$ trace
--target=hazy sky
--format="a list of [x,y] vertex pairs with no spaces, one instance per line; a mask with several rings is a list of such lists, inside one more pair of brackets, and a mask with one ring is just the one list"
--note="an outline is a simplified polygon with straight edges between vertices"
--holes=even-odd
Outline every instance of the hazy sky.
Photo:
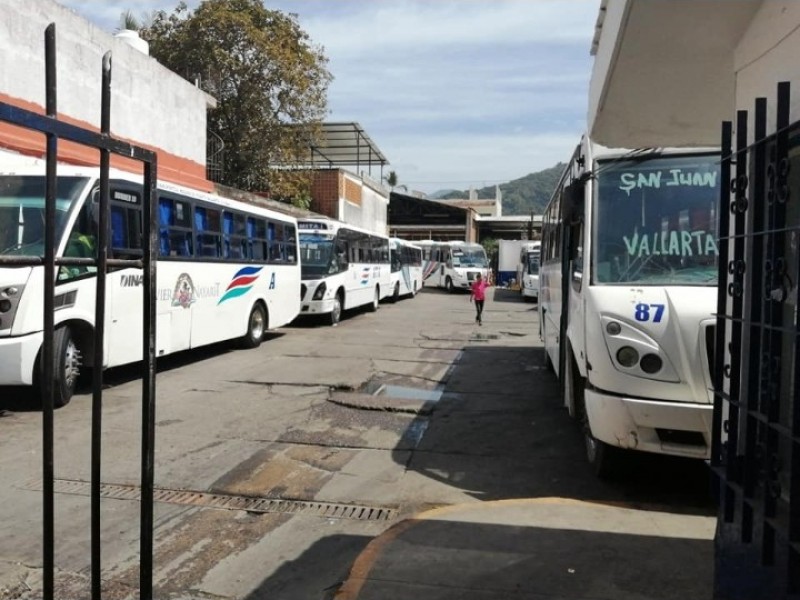
[[[391,164],[382,174],[394,169],[401,185],[428,193],[451,188],[463,190],[509,181],[567,160],[586,126],[587,98],[592,59],[589,52],[600,0],[264,0],[267,8],[297,13],[301,27],[324,49],[334,79],[329,90],[329,121],[358,121]],[[159,9],[172,13],[179,0],[57,0],[112,33],[125,9],[137,16]],[[199,0],[188,0],[187,5],[195,7]],[[380,169],[373,168],[372,176],[380,176]]]

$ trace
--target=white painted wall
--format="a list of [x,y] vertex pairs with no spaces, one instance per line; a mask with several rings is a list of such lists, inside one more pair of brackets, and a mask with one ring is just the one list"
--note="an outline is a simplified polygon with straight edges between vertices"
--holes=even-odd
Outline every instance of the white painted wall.
[[339,220],[384,235],[388,234],[388,193],[384,191],[379,191],[370,186],[367,180],[340,169],[340,176],[361,187],[361,205],[339,198]]
[[207,104],[211,99],[192,84],[165,68],[154,59],[134,49],[108,32],[99,29],[75,13],[51,0],[0,0],[0,92],[43,107],[45,102],[44,31],[51,22],[56,24],[58,112],[99,128],[102,57],[106,51],[112,50],[112,66],[111,129],[113,135],[157,148],[205,166]]

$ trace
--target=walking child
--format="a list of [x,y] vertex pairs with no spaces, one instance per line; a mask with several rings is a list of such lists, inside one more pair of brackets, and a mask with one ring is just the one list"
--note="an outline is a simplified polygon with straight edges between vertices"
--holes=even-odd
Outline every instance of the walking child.
[[486,280],[482,279],[482,274],[478,273],[471,287],[470,298],[470,302],[474,301],[476,309],[476,322],[480,325],[482,325],[482,315],[485,298],[485,290],[489,285]]

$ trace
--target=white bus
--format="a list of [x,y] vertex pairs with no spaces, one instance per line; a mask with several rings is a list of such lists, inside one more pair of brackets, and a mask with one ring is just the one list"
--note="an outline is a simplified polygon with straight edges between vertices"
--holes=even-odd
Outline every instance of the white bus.
[[705,459],[710,455],[712,410],[711,373],[717,293],[717,207],[720,191],[719,152],[714,150],[650,149],[630,151],[605,149],[583,138],[567,166],[545,212],[543,225],[541,284],[539,315],[547,362],[561,379],[564,404],[571,415],[582,420],[588,458],[599,477],[615,473],[626,455],[623,449]]
[[531,242],[523,242],[520,251],[519,261],[517,269],[517,280],[519,283],[521,296],[526,302],[530,299],[538,300],[539,294],[540,250],[541,248],[541,242],[537,241]]
[[328,315],[331,326],[339,323],[343,311],[366,305],[373,311],[378,310],[379,302],[392,292],[390,269],[389,237],[327,218],[299,219],[301,265],[302,271],[301,302],[301,315]]
[[395,301],[401,297],[410,296],[415,296],[423,284],[422,275],[422,250],[419,246],[405,240],[397,238],[390,238],[391,286],[391,298]]
[[480,244],[456,241],[442,242],[424,240],[416,242],[423,250],[423,278],[425,286],[444,287],[448,292],[452,292],[456,289],[469,289],[477,274],[480,273],[484,279],[488,278],[490,270],[489,263],[485,250]]
[[[158,183],[160,242],[157,272],[157,356],[161,356],[240,336],[246,347],[258,347],[267,328],[278,328],[294,319],[299,310],[300,269],[297,256],[296,219],[277,212],[166,183]],[[43,339],[44,266],[0,268],[0,385],[33,385]],[[95,367],[90,346],[95,320],[96,267],[61,267],[57,270],[55,326],[56,406],[64,406],[71,398],[84,366]],[[45,177],[43,165],[0,171],[0,255],[43,256]],[[94,257],[98,225],[99,169],[59,166],[57,181],[57,229],[56,256]],[[135,268],[121,268],[108,273],[103,369],[141,360],[141,345],[130,341],[142,338],[142,270]],[[113,169],[110,173],[110,213],[109,258],[142,257],[142,178]]]

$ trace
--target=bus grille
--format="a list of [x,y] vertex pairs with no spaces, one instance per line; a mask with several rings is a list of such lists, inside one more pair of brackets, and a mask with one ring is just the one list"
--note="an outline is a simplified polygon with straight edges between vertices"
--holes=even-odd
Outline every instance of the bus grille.
[[476,273],[477,272],[472,271],[468,271],[467,273],[467,277],[468,281],[472,281],[475,279]]

